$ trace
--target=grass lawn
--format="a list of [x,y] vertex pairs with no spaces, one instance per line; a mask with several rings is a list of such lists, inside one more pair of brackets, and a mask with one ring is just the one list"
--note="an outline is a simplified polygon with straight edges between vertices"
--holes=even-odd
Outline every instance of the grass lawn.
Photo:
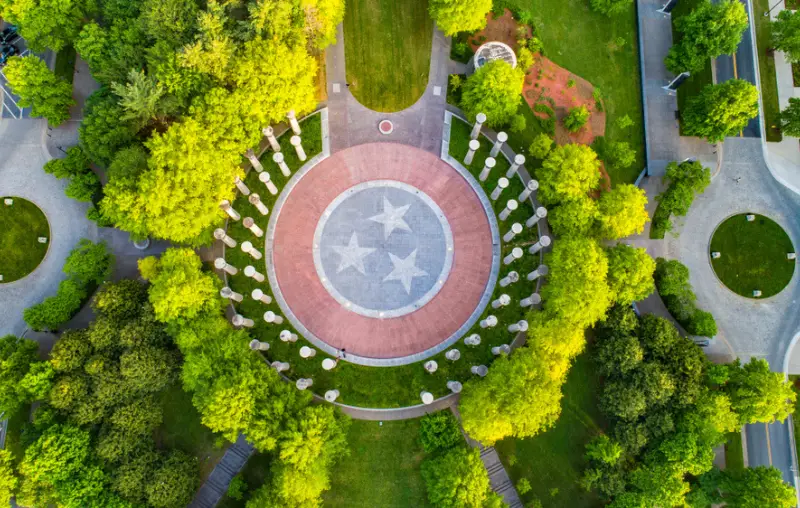
[[[705,86],[713,83],[711,64],[710,59],[701,71],[692,73],[690,77],[678,88],[677,95],[678,109],[682,112],[689,99],[699,94]],[[688,14],[698,6],[704,0],[685,0],[678,3],[671,14],[673,41],[677,43],[681,38],[681,34],[675,28],[677,20],[681,17]]]
[[599,391],[599,376],[595,373],[588,351],[577,357],[569,372],[567,381],[563,388],[562,413],[554,427],[542,434],[526,439],[507,438],[495,445],[515,484],[527,477],[533,490],[521,497],[526,504],[538,498],[545,507],[553,506],[574,508],[603,506],[595,493],[586,492],[577,483],[587,465],[584,455],[585,444],[602,430],[603,420],[597,405],[597,399]]
[[769,0],[753,0],[753,7],[755,24],[762,98],[765,120],[765,126],[767,141],[779,142],[783,139],[780,130],[771,126],[777,125],[780,110],[779,105],[774,56],[766,54],[771,45],[771,22],[770,17],[764,15],[774,3]]
[[68,46],[57,53],[54,69],[54,73],[65,80],[72,85],[73,81],[76,58],[76,51],[72,46]]
[[[19,280],[29,274],[38,266],[45,256],[51,239],[49,225],[45,215],[36,205],[29,201],[21,198],[4,196],[0,200],[0,230],[2,234],[0,238],[0,273],[3,283]],[[13,205],[4,205],[4,199],[13,199]],[[38,242],[38,237],[47,237],[47,243]]]
[[414,104],[422,95],[428,82],[433,25],[428,10],[428,0],[347,0],[345,12],[344,29],[346,68],[346,76],[351,92],[362,105],[377,111],[390,112],[402,110]]
[[[600,90],[607,115],[606,138],[610,141],[627,141],[637,153],[637,162],[630,167],[609,170],[613,186],[619,183],[633,183],[645,165],[643,119],[636,16],[633,2],[624,13],[611,18],[592,11],[587,0],[505,0],[504,4],[516,11],[527,11],[544,45],[546,56],[559,65],[589,81]],[[616,122],[627,114],[635,123],[627,129],[620,129]],[[495,8],[502,6],[496,1]]]
[[742,471],[744,469],[743,448],[742,438],[740,430],[726,435],[725,451],[726,461],[725,470],[732,472]]
[[754,222],[747,222],[745,213],[728,218],[720,224],[712,236],[710,250],[720,252],[722,257],[712,260],[712,265],[717,276],[728,288],[740,295],[752,298],[752,292],[759,289],[762,293],[761,298],[772,296],[781,291],[790,281],[794,272],[796,261],[787,260],[787,253],[795,251],[788,235],[775,221],[757,214]]
[[419,420],[392,421],[382,422],[354,420],[348,434],[350,455],[339,462],[333,469],[331,489],[324,495],[324,507],[368,508],[379,507],[385,508],[394,507],[400,508],[429,506],[423,481],[420,474],[420,465],[424,457],[419,438]]

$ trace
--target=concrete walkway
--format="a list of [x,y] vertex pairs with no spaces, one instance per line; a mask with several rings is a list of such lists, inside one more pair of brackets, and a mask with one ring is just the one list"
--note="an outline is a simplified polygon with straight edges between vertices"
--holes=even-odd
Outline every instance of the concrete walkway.
[[236,442],[228,448],[222,458],[217,464],[206,481],[202,484],[188,508],[214,508],[226,493],[232,480],[244,467],[251,456],[255,453],[255,449],[246,439],[244,435],[240,435]]

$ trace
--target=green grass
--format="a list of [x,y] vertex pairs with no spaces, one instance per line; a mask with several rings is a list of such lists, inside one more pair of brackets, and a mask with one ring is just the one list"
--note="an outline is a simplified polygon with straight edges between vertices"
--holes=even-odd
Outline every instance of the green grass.
[[766,53],[771,46],[771,18],[764,15],[774,3],[769,0],[753,0],[753,6],[757,44],[760,80],[767,141],[778,142],[782,140],[782,134],[778,128],[772,128],[778,124],[779,104],[774,55]]
[[747,222],[745,213],[728,218],[718,226],[711,240],[710,250],[720,252],[721,258],[711,260],[716,275],[728,288],[740,295],[752,298],[752,292],[759,289],[762,293],[761,298],[772,296],[780,292],[790,281],[794,272],[796,261],[787,260],[787,253],[795,251],[788,235],[775,221],[757,214],[754,222]]
[[[503,0],[514,11],[527,11],[544,45],[546,56],[563,67],[589,81],[601,91],[605,110],[607,114],[606,137],[609,141],[627,141],[637,153],[637,162],[628,168],[609,168],[612,184],[633,183],[644,166],[644,134],[636,16],[634,3],[623,13],[612,18],[592,11],[587,0]],[[627,114],[634,122],[634,126],[624,130],[618,127],[615,121]],[[625,41],[621,48],[617,41]]]
[[[538,134],[545,132],[541,125],[539,118],[534,113],[528,105],[526,101],[522,97],[517,113],[525,118],[526,122],[526,126],[524,130],[520,132],[515,132],[507,131],[509,137],[507,143],[516,153],[521,153],[531,160],[528,150],[534,139]],[[526,168],[530,169],[532,162],[526,162]],[[540,165],[536,163],[536,168]]]
[[[302,345],[314,346],[301,338],[294,344],[281,342],[278,336],[282,329],[294,330],[288,321],[279,327],[267,325],[260,317],[266,310],[264,305],[248,296],[257,287],[266,290],[266,284],[260,284],[246,277],[241,272],[229,279],[230,288],[245,295],[244,301],[236,305],[240,313],[256,320],[250,333],[271,345],[266,357],[271,361],[288,361],[292,368],[285,373],[291,378],[310,377],[314,380],[313,389],[317,394],[336,387],[341,393],[339,401],[352,405],[372,407],[396,407],[419,404],[419,393],[424,389],[439,397],[450,393],[446,386],[448,380],[467,381],[472,375],[469,370],[471,365],[490,364],[493,358],[491,347],[510,342],[511,337],[504,326],[498,326],[488,331],[480,329],[478,323],[466,334],[479,333],[482,339],[480,347],[470,349],[460,344],[461,359],[455,362],[444,359],[444,352],[432,357],[440,366],[434,375],[427,374],[420,363],[395,367],[367,367],[341,361],[333,371],[323,371],[321,361],[326,355],[320,353],[312,361],[300,361],[297,352]],[[319,115],[315,115],[303,122],[303,144],[310,159],[321,150]],[[453,156],[462,161],[468,147],[470,126],[461,121],[455,121],[452,127],[450,149]],[[263,216],[243,197],[239,196],[233,206],[243,217],[250,216],[266,231],[269,216]],[[493,299],[505,292],[516,302],[534,292],[532,285],[523,280],[506,288],[496,287]],[[502,324],[515,322],[523,318],[525,312],[517,305],[510,305],[496,310],[489,308]],[[515,222],[523,222],[534,213],[531,206],[520,206],[501,226],[501,235]],[[254,171],[247,175],[246,182],[251,189],[257,189],[264,203],[272,210],[275,199],[265,191]],[[475,176],[479,173],[491,147],[489,140],[483,137],[481,147],[469,169]],[[262,155],[262,163],[280,189],[286,181],[271,159],[271,151]],[[241,269],[252,262],[251,258],[239,249],[226,249],[226,260]],[[520,179],[513,179],[511,185],[494,205],[496,213],[503,209],[506,201],[523,190]],[[284,135],[279,139],[288,165],[294,171],[301,167],[289,142],[289,136]],[[491,193],[499,176],[505,173],[509,165],[505,158],[499,158],[492,176],[485,182],[484,189]],[[526,274],[538,265],[538,257],[527,255],[515,263],[514,270],[521,274]],[[515,246],[532,243],[536,230],[527,229],[510,245],[502,245],[503,257]],[[228,224],[230,235],[237,240],[252,239],[252,235],[239,221]],[[500,273],[504,275],[511,269],[503,268]],[[278,310],[273,303],[269,309]],[[487,309],[481,317],[490,314]]]
[[424,484],[420,474],[420,465],[424,456],[419,440],[419,420],[392,421],[380,422],[354,420],[348,434],[350,456],[341,460],[333,469],[331,489],[324,495],[324,507],[370,508],[377,507],[386,508],[395,507],[399,508],[428,506]]
[[[31,273],[41,262],[45,256],[51,239],[48,221],[45,215],[36,205],[29,201],[18,197],[0,197],[0,254],[0,273],[3,277],[2,284],[18,280]],[[6,198],[13,198],[13,203],[10,207],[3,203]],[[47,237],[47,242],[43,244],[38,242],[38,237]]]
[[389,112],[402,110],[414,104],[422,95],[427,85],[430,62],[431,44],[433,30],[427,0],[348,0],[346,4],[344,26],[346,69],[346,78],[350,86],[350,91],[361,104],[376,111]]
[[[713,84],[711,64],[710,58],[709,60],[701,71],[692,73],[690,77],[678,88],[677,97],[678,109],[682,112],[689,99],[698,95],[706,85]],[[675,28],[677,20],[681,17],[688,14],[698,6],[704,0],[683,0],[677,4],[673,11],[671,16],[673,40],[676,44],[681,38],[681,34]]]
[[61,77],[69,83],[72,84],[74,75],[76,58],[76,51],[72,46],[68,46],[57,53],[54,69],[56,76]]
[[744,464],[742,436],[740,431],[727,433],[726,438],[725,447],[726,471],[735,472],[741,471],[745,468]]
[[[566,383],[563,388],[562,414],[553,428],[532,438],[522,439],[508,438],[495,445],[515,485],[524,477],[529,480],[533,490],[521,497],[526,504],[538,497],[544,506],[579,508],[603,506],[597,496],[582,489],[577,483],[587,465],[584,455],[585,444],[602,430],[603,420],[596,404],[599,391],[599,377],[594,370],[588,351],[577,357],[569,372]],[[552,489],[558,489],[557,495],[551,495]]]

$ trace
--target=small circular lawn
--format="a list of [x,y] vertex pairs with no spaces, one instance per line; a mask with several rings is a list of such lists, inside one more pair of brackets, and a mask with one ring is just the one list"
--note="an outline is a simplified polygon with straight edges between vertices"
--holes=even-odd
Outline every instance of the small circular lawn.
[[[50,242],[50,233],[49,226],[46,216],[35,204],[22,198],[5,196],[0,199],[0,256],[0,274],[2,278],[0,284],[16,281],[31,273],[41,262],[45,256]],[[38,241],[40,237],[47,238],[43,244]],[[11,204],[6,204],[7,200],[11,200]]]
[[755,220],[747,221],[746,214],[740,214],[728,218],[719,225],[713,234],[709,253],[719,252],[720,256],[715,259],[710,253],[712,266],[717,276],[729,289],[742,296],[754,298],[754,291],[761,291],[760,299],[775,295],[785,288],[791,280],[794,272],[796,261],[787,259],[787,254],[794,252],[794,247],[787,233],[774,221],[762,215],[755,215]]

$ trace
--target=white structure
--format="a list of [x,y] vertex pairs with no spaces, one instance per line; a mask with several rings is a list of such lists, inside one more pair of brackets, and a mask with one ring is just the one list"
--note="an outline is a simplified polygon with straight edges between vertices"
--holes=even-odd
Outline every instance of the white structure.
[[232,290],[226,286],[220,289],[220,296],[226,299],[233,300],[237,302],[243,302],[243,295]]
[[447,388],[451,390],[452,393],[457,393],[461,392],[463,387],[461,383],[457,381],[448,381],[447,384]]
[[316,354],[316,350],[307,346],[302,346],[300,349],[299,353],[301,357],[305,359],[314,357]]
[[250,162],[253,168],[259,173],[263,171],[263,167],[252,149],[248,149],[245,155]]
[[229,247],[234,248],[237,246],[236,240],[229,236],[227,234],[225,230],[221,228],[217,228],[214,232],[214,238],[221,241]]
[[507,344],[503,344],[503,345],[491,348],[491,350],[492,354],[496,356],[502,354],[506,354],[506,355],[510,354],[511,350],[511,347]]
[[301,161],[307,161],[307,156],[302,146],[302,141],[299,135],[295,135],[290,138],[290,143],[294,146],[296,153],[298,157]]
[[329,390],[325,392],[324,397],[327,402],[333,402],[337,399],[340,394],[339,390],[333,389],[334,390]]
[[426,362],[425,361],[424,368],[427,372],[432,374],[433,373],[438,369],[438,364],[435,360],[430,360]]
[[322,362],[322,367],[325,371],[329,371],[336,367],[337,363],[336,361],[330,358],[324,358]]
[[501,294],[498,298],[491,302],[491,306],[495,309],[506,306],[510,303],[511,299],[508,294]]
[[508,137],[507,133],[501,131],[497,133],[497,138],[490,152],[490,157],[496,157],[502,148],[503,144],[507,141]]
[[477,334],[472,334],[464,339],[464,341],[465,345],[470,346],[476,346],[480,344],[481,343],[481,339],[479,335]]
[[544,235],[535,244],[530,247],[529,252],[531,254],[535,254],[543,248],[547,247],[551,244],[551,240],[549,236]]
[[538,293],[534,293],[520,301],[520,306],[524,308],[525,307],[529,307],[533,305],[538,305],[541,301],[541,297]]
[[420,394],[421,399],[423,403],[427,405],[432,403],[434,401],[434,397],[433,394],[427,391],[422,391]]
[[272,160],[278,165],[280,170],[285,177],[288,177],[292,174],[288,166],[285,162],[283,154],[281,152],[277,152],[273,154]]
[[505,265],[509,265],[511,263],[515,260],[520,259],[524,254],[522,248],[517,247],[512,250],[512,252],[506,256],[503,260]]
[[235,221],[238,221],[241,217],[239,213],[234,209],[232,207],[230,201],[226,200],[222,200],[219,205],[222,210],[225,211],[228,216]]
[[479,175],[479,179],[481,182],[486,181],[491,171],[496,165],[496,159],[492,157],[486,157],[484,167]]
[[278,195],[278,189],[276,185],[272,182],[271,177],[269,173],[265,171],[259,174],[259,179],[266,187],[269,193],[273,195]]
[[244,195],[246,196],[250,194],[250,191],[246,184],[237,176],[236,176],[234,180],[235,185],[239,191],[240,192]]
[[523,230],[522,224],[517,223],[513,223],[511,228],[503,237],[504,242],[508,243],[512,241],[516,235],[520,234]]
[[512,212],[518,209],[519,204],[516,200],[512,199],[507,201],[506,207],[502,210],[498,216],[501,221],[506,220]]
[[500,287],[505,287],[520,280],[519,274],[515,271],[511,271],[503,278],[499,281]]
[[538,207],[535,212],[535,214],[526,221],[526,227],[531,228],[539,222],[543,218],[547,217],[547,210],[543,207]]
[[261,201],[259,194],[253,192],[248,199],[250,203],[256,207],[259,212],[263,215],[268,215],[269,211],[268,207]]
[[499,198],[504,189],[506,189],[509,185],[509,181],[506,177],[501,177],[498,181],[496,188],[491,193],[490,197],[494,202]]
[[487,119],[486,115],[483,113],[478,113],[476,116],[476,120],[470,135],[470,139],[474,140],[478,139],[482,125]]
[[522,202],[526,201],[534,191],[538,189],[539,185],[537,180],[529,180],[525,188],[518,197],[518,201]]
[[281,148],[274,134],[274,130],[270,125],[262,129],[262,134],[267,138],[271,148],[275,152],[280,152]]
[[506,178],[510,178],[517,173],[520,166],[525,163],[526,157],[522,154],[516,154],[513,162],[507,171]]
[[268,323],[272,324],[281,325],[284,321],[283,317],[276,314],[272,311],[267,311],[263,316],[264,321]]
[[460,357],[460,352],[459,350],[454,348],[455,349],[448,350],[445,354],[445,358],[451,361],[455,361],[459,359]]
[[264,293],[261,289],[254,289],[251,293],[251,297],[255,300],[259,301],[265,304],[269,304],[272,302],[272,298]]
[[471,370],[471,373],[477,375],[481,377],[485,377],[488,373],[488,368],[484,365],[479,365],[477,366],[472,366],[470,370]]
[[469,75],[473,73],[478,69],[490,62],[496,60],[503,60],[510,64],[514,69],[517,64],[517,60],[515,52],[505,43],[497,41],[491,41],[483,44],[477,49],[473,57],[468,64],[467,73]]
[[508,326],[508,331],[514,333],[520,332],[524,332],[528,330],[528,322],[525,320],[521,320],[516,323]]
[[252,265],[249,265],[244,268],[244,275],[257,281],[258,282],[264,282],[265,279],[264,275],[257,271]]
[[252,242],[246,241],[241,244],[241,250],[249,255],[254,259],[258,260],[262,259],[263,255],[257,249],[253,247]]
[[250,349],[254,351],[264,351],[269,350],[270,347],[269,343],[260,341],[255,339],[253,339],[249,344]]
[[287,370],[290,368],[290,364],[286,362],[274,361],[269,365],[273,368],[278,372],[282,372]]
[[224,258],[216,258],[214,262],[215,268],[219,270],[224,270],[227,274],[231,275],[235,275],[238,273],[238,269],[232,265],[227,263]]
[[288,330],[282,330],[279,335],[280,340],[284,342],[291,343],[295,343],[298,339],[298,335]]
[[312,386],[313,382],[313,380],[309,378],[301,378],[296,381],[296,385],[297,389],[301,390],[305,390],[311,386]]
[[301,135],[301,129],[297,120],[294,110],[290,110],[287,115],[288,120],[289,119],[292,131],[296,135]]
[[485,329],[486,328],[490,328],[495,326],[498,324],[498,320],[496,316],[492,315],[488,315],[485,319],[480,321],[480,327]]
[[237,314],[232,317],[231,321],[234,326],[239,327],[245,327],[249,328],[254,326],[254,322],[252,319],[246,318],[239,314]]
[[254,219],[250,217],[245,217],[243,221],[243,225],[253,233],[257,237],[262,237],[264,233],[262,229],[256,224]]
[[480,148],[480,142],[476,139],[472,139],[469,143],[469,149],[465,157],[464,162],[464,166],[468,166],[473,162],[475,152]]
[[534,281],[540,277],[545,276],[549,273],[549,269],[547,265],[542,264],[537,267],[534,271],[530,272],[527,276],[527,280]]

